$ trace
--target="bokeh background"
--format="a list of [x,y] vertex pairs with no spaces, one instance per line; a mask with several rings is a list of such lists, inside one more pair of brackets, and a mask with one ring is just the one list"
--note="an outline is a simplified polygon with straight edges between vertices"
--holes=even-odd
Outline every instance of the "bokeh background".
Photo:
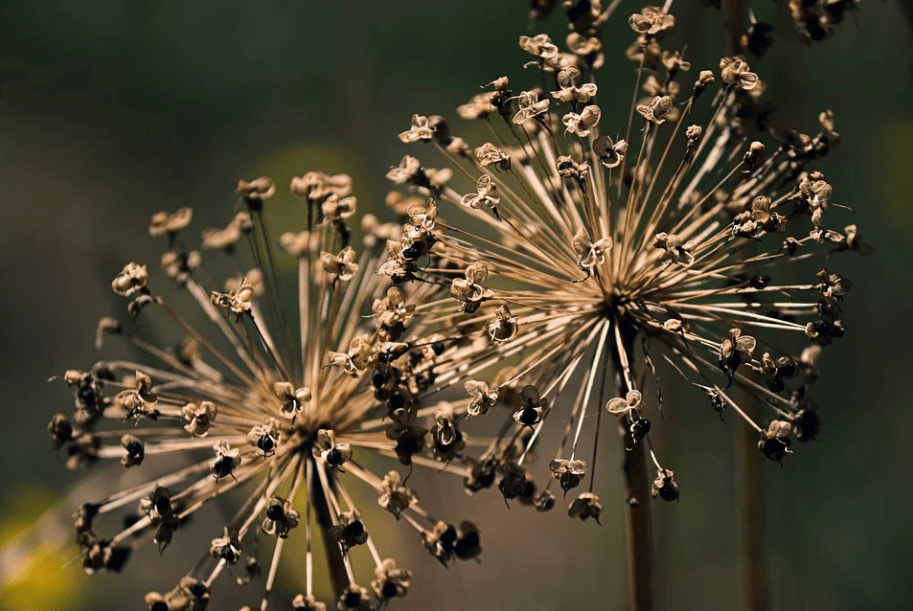
[[[525,1],[354,2],[281,1],[197,3],[97,0],[86,2],[6,0],[0,8],[0,206],[0,414],[0,542],[24,528],[81,478],[63,469],[43,429],[53,413],[70,409],[70,391],[46,378],[102,358],[91,345],[98,316],[123,312],[124,303],[110,295],[109,280],[130,259],[157,265],[160,246],[145,231],[152,212],[192,205],[196,230],[225,223],[234,205],[233,186],[239,177],[273,176],[280,186],[309,169],[352,174],[362,210],[383,213],[384,174],[406,152],[395,136],[407,127],[412,113],[443,114],[461,131],[454,109],[496,76],[519,75],[525,58],[516,43],[518,35],[544,30],[563,40],[560,10],[547,24],[530,24]],[[844,143],[819,165],[835,186],[834,200],[855,210],[847,215],[879,251],[869,258],[838,257],[828,265],[854,281],[845,316],[850,333],[823,356],[824,377],[815,392],[825,421],[820,441],[788,458],[783,465],[763,464],[773,609],[913,609],[909,507],[913,498],[910,381],[913,346],[913,301],[908,258],[913,244],[913,78],[913,33],[896,2],[865,0],[829,40],[807,47],[796,40],[783,5],[757,0],[754,11],[777,25],[775,50],[753,66],[769,84],[767,96],[780,108],[774,122],[814,130],[818,111],[833,108]],[[617,469],[602,467],[597,486],[606,507],[602,527],[517,506],[507,511],[497,490],[467,498],[455,482],[430,473],[416,483],[428,505],[475,518],[483,530],[483,563],[443,568],[428,557],[415,533],[367,510],[383,548],[415,573],[413,588],[396,609],[626,609],[623,506]],[[683,490],[680,503],[655,507],[660,609],[733,609],[740,601],[738,508],[736,503],[735,426],[722,424],[699,397],[672,393],[667,406],[665,446]],[[43,550],[33,568],[0,591],[0,610],[142,608],[142,592],[169,588],[216,534],[193,528],[164,554],[141,553],[123,575],[86,577],[65,553]],[[604,124],[624,122],[634,68],[621,54],[632,39],[625,16],[640,4],[627,0],[606,32],[608,58],[599,80]],[[714,66],[726,39],[720,14],[695,2],[679,2],[677,39],[697,69]],[[302,583],[300,558],[287,568],[271,608],[284,609]],[[210,609],[234,609],[257,598],[238,599],[233,585],[221,581]],[[302,217],[287,195],[273,200],[287,230]],[[616,465],[617,448],[605,451],[605,464]]]

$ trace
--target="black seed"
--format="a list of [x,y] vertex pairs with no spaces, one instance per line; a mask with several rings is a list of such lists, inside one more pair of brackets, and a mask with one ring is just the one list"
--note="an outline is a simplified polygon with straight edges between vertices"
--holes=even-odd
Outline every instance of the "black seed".
[[347,534],[351,536],[355,537],[359,536],[365,532],[364,524],[360,520],[356,520],[348,525],[345,529]]
[[239,558],[230,545],[225,545],[220,552],[220,557],[225,560],[229,564],[235,564]]
[[423,446],[422,439],[416,436],[407,434],[399,437],[395,451],[399,458],[408,457],[421,452]]
[[271,454],[275,447],[275,443],[272,437],[268,434],[264,434],[257,440],[257,446],[260,450],[266,454]]
[[827,333],[831,327],[831,323],[826,320],[822,319],[817,319],[813,324],[813,328],[817,333],[822,334]]
[[445,552],[449,554],[453,552],[457,537],[457,533],[455,527],[449,524],[447,528],[441,535],[439,541]]
[[344,594],[343,599],[343,605],[350,608],[355,608],[359,605],[361,598],[360,593],[356,591],[349,591]]
[[458,540],[455,545],[454,550],[458,558],[465,559],[470,556],[480,546],[480,535],[476,532],[469,532]]
[[793,360],[787,357],[781,357],[776,362],[777,375],[784,378],[790,378],[798,375],[800,370],[798,364]]
[[228,457],[221,457],[214,462],[212,468],[213,474],[218,478],[224,477],[230,475],[233,469],[232,459]]
[[748,285],[749,287],[757,289],[761,289],[766,288],[769,284],[771,280],[771,275],[765,275],[763,276],[754,276],[749,280]]
[[659,497],[663,500],[669,502],[674,501],[679,499],[679,491],[675,485],[670,482],[666,482],[663,486],[659,488],[658,493]]
[[326,462],[331,465],[335,467],[340,465],[344,463],[343,457],[341,453],[338,449],[334,448],[327,453]]
[[127,547],[114,547],[108,549],[108,558],[107,556],[104,567],[108,570],[118,572],[124,567],[131,553],[131,548]]
[[528,426],[532,426],[537,422],[538,416],[536,409],[531,407],[527,407],[522,409],[519,419],[522,424]]
[[813,409],[804,409],[799,414],[796,423],[796,427],[797,437],[800,442],[806,442],[814,439],[818,436],[821,422],[820,416]]
[[157,513],[164,516],[171,512],[171,508],[170,499],[164,495],[160,495],[155,498],[153,504],[155,509]]
[[765,379],[767,385],[770,390],[775,393],[778,393],[784,390],[785,386],[782,378],[776,374],[771,375],[767,375]]
[[644,418],[638,418],[631,426],[631,433],[633,438],[638,441],[644,438],[651,428],[651,424],[649,420]]
[[405,406],[406,400],[401,394],[397,393],[390,397],[389,403],[390,405],[390,409],[393,410],[399,409]]
[[284,516],[284,511],[281,505],[275,504],[277,505],[272,505],[267,509],[266,514],[267,518],[273,521],[281,520]]

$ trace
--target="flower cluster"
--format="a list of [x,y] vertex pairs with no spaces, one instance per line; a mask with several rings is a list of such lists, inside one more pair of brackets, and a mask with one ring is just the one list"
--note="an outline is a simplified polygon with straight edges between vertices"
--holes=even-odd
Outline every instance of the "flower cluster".
[[[148,593],[145,601],[152,611],[203,610],[218,574],[234,566],[238,582],[258,579],[265,564],[262,608],[266,608],[286,538],[301,536],[307,543],[307,591],[293,602],[294,609],[326,609],[313,595],[311,544],[314,525],[322,531],[327,565],[339,599],[338,609],[373,609],[406,594],[412,574],[379,554],[349,488],[353,482],[376,494],[378,505],[417,531],[419,541],[441,562],[476,559],[481,551],[478,529],[466,521],[458,529],[427,512],[396,469],[377,476],[364,464],[366,454],[378,454],[411,469],[413,464],[447,468],[468,478],[469,469],[456,460],[463,442],[436,409],[420,409],[423,398],[433,392],[440,361],[460,357],[461,341],[414,343],[400,341],[407,331],[425,335],[404,292],[375,271],[390,262],[381,239],[402,237],[400,228],[368,216],[364,251],[356,254],[347,221],[357,209],[350,178],[311,172],[292,181],[291,191],[304,200],[309,220],[304,232],[283,234],[277,241],[298,263],[298,313],[288,312],[273,243],[262,216],[275,187],[271,180],[239,181],[237,191],[242,209],[224,228],[203,231],[203,248],[222,252],[237,270],[249,268],[238,247],[246,241],[256,268],[215,288],[202,272],[200,252],[185,249],[183,235],[193,216],[189,208],[154,215],[149,234],[167,239],[162,269],[199,306],[199,314],[180,312],[154,287],[147,266],[128,263],[111,284],[115,293],[131,300],[127,309],[134,319],[160,314],[174,323],[187,338],[175,347],[161,347],[144,338],[135,325],[105,317],[98,326],[98,347],[111,335],[121,338],[146,357],[136,361],[106,359],[85,371],[69,370],[61,378],[73,391],[76,409],[72,415],[55,414],[48,428],[57,448],[66,450],[68,468],[85,468],[102,459],[115,459],[128,469],[154,469],[164,455],[177,455],[180,466],[164,474],[147,476],[142,484],[84,504],[74,520],[85,572],[121,571],[132,550],[151,541],[162,552],[179,537],[188,518],[208,502],[240,487],[247,497],[230,522],[220,524],[203,559],[170,591]],[[350,558],[357,548],[367,548],[376,568],[369,588],[358,585]],[[419,285],[407,297],[420,302],[436,287]],[[113,517],[126,514],[123,527]]]
[[[679,484],[652,442],[664,408],[660,374],[682,377],[708,407],[695,414],[712,421],[733,411],[757,432],[758,449],[776,463],[817,434],[821,419],[810,394],[821,352],[847,332],[840,315],[851,282],[828,267],[803,265],[841,251],[871,252],[854,225],[835,224],[831,183],[811,165],[839,143],[832,112],[821,112],[814,134],[770,127],[770,108],[760,100],[766,86],[743,56],[722,57],[714,68],[694,72],[680,51],[662,47],[676,20],[666,9],[646,6],[628,18],[634,38],[625,55],[637,66],[629,110],[625,117],[609,117],[595,76],[605,60],[601,28],[615,6],[565,1],[571,29],[564,52],[546,34],[519,37],[540,85],[520,88],[508,77],[497,78],[456,110],[460,118],[487,123],[492,139],[472,144],[454,135],[444,117],[414,114],[400,141],[436,150],[445,167],[434,169],[408,154],[386,176],[401,189],[386,198],[402,223],[388,225],[369,215],[362,218],[363,246],[355,247],[350,222],[358,209],[350,177],[310,172],[290,182],[307,209],[307,226],[271,239],[263,216],[276,185],[266,177],[237,183],[240,210],[225,227],[203,231],[201,247],[228,258],[236,269],[251,269],[238,247],[246,242],[254,268],[211,287],[200,252],[186,248],[183,236],[194,215],[189,208],[155,214],[148,231],[167,243],[161,269],[200,309],[184,314],[155,289],[147,266],[130,262],[111,283],[133,318],[161,315],[187,335],[176,347],[162,347],[144,338],[135,325],[106,317],[98,325],[97,345],[116,335],[145,356],[137,361],[109,360],[61,376],[75,396],[75,414],[54,416],[47,429],[73,470],[115,458],[126,468],[145,469],[162,455],[176,455],[182,466],[83,506],[74,519],[85,571],[121,570],[133,549],[151,542],[163,553],[195,511],[236,487],[246,492],[235,516],[217,529],[203,559],[171,590],[146,594],[151,611],[184,611],[205,609],[217,576],[240,563],[238,581],[258,580],[268,551],[260,610],[267,606],[286,539],[302,535],[307,543],[307,590],[292,601],[294,610],[326,610],[313,592],[313,528],[319,529],[339,609],[376,609],[407,592],[413,575],[378,553],[349,485],[374,491],[379,506],[417,531],[424,548],[442,564],[479,558],[480,532],[471,521],[450,524],[431,515],[397,468],[375,475],[364,456],[381,455],[405,470],[424,465],[458,474],[469,493],[496,486],[508,504],[516,499],[543,512],[556,507],[559,486],[570,517],[599,522],[603,504],[593,488],[604,418],[621,431],[629,507],[680,499]],[[543,430],[558,420],[564,429],[542,487],[527,468]],[[289,312],[274,243],[298,262],[297,312]],[[375,567],[370,587],[359,585],[350,556],[367,548]],[[496,435],[469,441],[467,420],[499,420]],[[754,401],[768,410],[762,420],[749,414],[744,401]],[[548,14],[555,2],[534,2],[536,15]],[[117,513],[129,516],[122,527],[111,526]],[[809,16],[823,4],[801,3]]]
[[[661,47],[676,20],[662,9],[647,6],[629,18],[636,39],[626,54],[637,66],[632,107],[625,121],[606,118],[598,102],[603,93],[593,76],[603,61],[599,32],[606,16],[596,3],[575,3],[565,53],[546,35],[520,37],[519,46],[533,57],[527,66],[541,72],[541,87],[517,88],[504,76],[456,110],[463,119],[487,122],[493,139],[473,145],[454,135],[444,117],[415,115],[401,140],[433,148],[464,182],[430,183],[430,171],[414,156],[403,159],[410,172],[389,177],[429,200],[405,208],[423,244],[419,257],[407,256],[407,244],[390,250],[398,265],[394,280],[450,285],[450,299],[416,304],[415,316],[447,319],[451,330],[478,346],[460,374],[469,396],[462,419],[485,416],[497,403],[509,407],[499,434],[483,451],[466,485],[469,491],[498,484],[506,499],[526,498],[542,510],[554,506],[551,484],[557,480],[565,495],[589,477],[589,488],[568,506],[571,517],[597,518],[602,507],[592,488],[601,420],[606,413],[619,423],[631,466],[648,458],[656,470],[651,496],[671,501],[680,498],[673,471],[662,465],[650,437],[663,408],[659,374],[662,369],[694,386],[720,415],[730,408],[758,432],[758,449],[775,462],[791,452],[791,440],[806,441],[816,436],[820,418],[808,391],[818,375],[818,355],[847,330],[839,316],[850,281],[826,268],[802,281],[803,262],[841,251],[870,252],[853,225],[832,224],[832,185],[809,165],[838,145],[833,112],[821,112],[816,134],[776,128],[766,137],[771,118],[761,98],[765,85],[742,56],[723,57],[715,70],[693,71],[679,51]],[[538,493],[526,468],[528,455],[554,412],[567,427],[550,468],[553,479]],[[740,405],[745,393],[769,408],[767,424],[755,422]],[[590,465],[581,456],[587,431],[592,435]],[[630,488],[627,502],[637,505],[645,494]],[[568,402],[558,400],[571,389],[577,389]]]

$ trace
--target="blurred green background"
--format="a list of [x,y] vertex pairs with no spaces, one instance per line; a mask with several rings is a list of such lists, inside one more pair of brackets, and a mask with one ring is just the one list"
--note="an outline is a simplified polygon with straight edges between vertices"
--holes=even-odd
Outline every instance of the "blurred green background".
[[[5,426],[0,457],[0,542],[34,518],[81,477],[64,470],[43,430],[52,413],[70,410],[70,394],[62,385],[44,383],[49,376],[102,359],[91,346],[98,316],[123,312],[124,303],[110,295],[109,281],[129,259],[157,265],[161,245],[147,236],[147,219],[155,211],[193,205],[195,230],[226,222],[234,204],[233,186],[239,177],[273,176],[280,187],[309,169],[353,174],[362,212],[382,210],[386,172],[407,150],[396,140],[414,112],[446,115],[457,133],[466,131],[453,110],[496,76],[522,74],[517,37],[544,29],[563,41],[561,11],[545,24],[529,24],[526,1],[342,2],[284,1],[199,3],[98,0],[88,3],[6,0],[0,8],[0,177],[3,217],[0,223],[1,341],[0,400]],[[913,291],[906,277],[913,240],[911,149],[913,145],[913,46],[908,25],[895,2],[866,0],[826,42],[807,47],[795,39],[784,7],[765,0],[755,3],[755,12],[777,24],[777,45],[763,61],[751,63],[769,85],[767,96],[780,108],[776,122],[814,130],[818,110],[834,109],[843,144],[819,165],[834,185],[834,201],[852,207],[865,240],[879,249],[872,258],[836,257],[828,266],[855,281],[845,312],[849,334],[825,354],[816,394],[824,421],[821,439],[779,465],[764,464],[772,602],[775,609],[913,609],[913,581],[909,579],[913,531],[910,524],[913,413],[909,383],[913,353]],[[622,499],[616,469],[602,467],[597,486],[606,508],[602,527],[571,521],[560,510],[543,516],[518,505],[508,512],[497,490],[467,498],[450,479],[437,491],[428,486],[447,476],[426,475],[416,483],[428,505],[475,518],[483,530],[483,565],[463,564],[446,570],[430,560],[412,531],[378,520],[383,550],[414,570],[413,588],[396,609],[626,609]],[[668,399],[665,446],[683,490],[681,503],[655,507],[660,609],[735,609],[739,600],[739,543],[734,467],[735,426],[722,425],[701,399],[686,393]],[[123,575],[85,577],[66,555],[44,557],[29,578],[0,593],[0,609],[139,609],[146,589],[168,589],[214,535],[201,532],[175,543],[160,561],[155,553],[140,554]],[[637,4],[629,0],[606,30],[607,64],[598,78],[604,123],[624,121],[634,67],[621,57],[632,38],[625,19]],[[714,67],[724,41],[721,15],[694,2],[677,2],[678,40],[697,69]],[[210,609],[237,609],[233,585],[221,581]],[[296,585],[275,595],[275,608],[285,609]],[[616,463],[614,447],[603,458]]]

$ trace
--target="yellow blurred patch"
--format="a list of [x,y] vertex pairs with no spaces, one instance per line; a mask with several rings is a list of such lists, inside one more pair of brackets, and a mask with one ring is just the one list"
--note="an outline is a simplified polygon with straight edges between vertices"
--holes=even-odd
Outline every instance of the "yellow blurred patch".
[[[22,560],[17,559],[8,566],[2,566],[2,578],[0,582],[0,607],[5,611],[32,611],[46,609],[77,609],[85,580],[72,565],[64,566],[74,558],[74,548],[70,546],[62,547],[46,543],[37,545],[35,549],[24,548]],[[4,548],[18,536],[27,535],[27,531],[35,521],[57,499],[46,490],[31,487],[11,496],[14,500],[4,507],[0,524],[0,549],[5,555],[9,550]]]
[[72,609],[78,606],[77,602],[80,597],[84,580],[72,569],[64,566],[72,558],[72,554],[57,550],[43,549],[36,552],[34,556],[23,568],[22,573],[0,589],[0,606],[5,611],[33,611],[43,609]]

